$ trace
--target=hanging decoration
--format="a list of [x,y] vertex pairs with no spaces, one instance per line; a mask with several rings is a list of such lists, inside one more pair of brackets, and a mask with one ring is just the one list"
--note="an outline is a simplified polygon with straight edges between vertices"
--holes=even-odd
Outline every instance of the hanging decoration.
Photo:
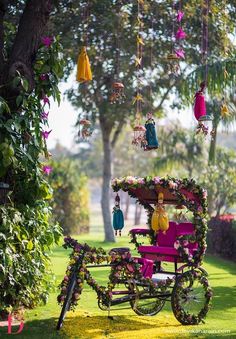
[[119,235],[121,236],[121,230],[123,229],[124,225],[124,218],[122,210],[120,208],[120,198],[118,194],[117,193],[115,200],[115,205],[113,209],[113,227],[115,231],[115,235],[117,236],[119,231]]
[[[169,76],[171,77],[175,77],[179,75],[180,71],[180,60],[185,58],[185,52],[183,48],[183,41],[185,40],[187,36],[182,27],[182,21],[184,16],[184,12],[182,10],[182,3],[183,2],[179,1],[176,7],[174,4],[174,0],[173,2],[172,9],[174,17],[173,22],[172,36],[171,51],[167,56],[166,59],[167,65],[166,70]],[[177,26],[178,27],[177,32],[175,28],[175,27]],[[175,14],[176,9],[177,10],[177,14]]]
[[122,5],[118,0],[117,5],[117,21],[116,42],[116,48],[115,52],[116,56],[115,65],[115,70],[114,81],[112,85],[112,93],[110,97],[110,102],[111,104],[118,103],[120,104],[124,102],[125,98],[125,94],[124,89],[125,87],[123,83],[121,82],[120,77],[120,39],[121,29],[122,27],[120,23],[120,17],[121,7]]
[[154,113],[150,112],[148,113],[147,114],[147,120],[145,124],[145,130],[146,128],[145,134],[146,144],[145,142],[144,149],[146,151],[156,149],[159,147],[158,140],[156,132],[155,122],[153,118],[153,114]]
[[202,134],[206,136],[210,134],[211,137],[214,137],[214,130],[209,131],[208,123],[212,121],[212,117],[207,113],[206,105],[204,92],[206,88],[207,84],[208,76],[208,48],[209,22],[208,24],[210,5],[209,0],[203,0],[202,19],[202,64],[205,65],[205,77],[204,81],[200,85],[200,90],[196,92],[195,96],[194,107],[194,113],[195,117],[198,122],[198,125],[196,129],[196,134]]
[[163,193],[160,192],[158,195],[158,202],[152,215],[151,222],[151,227],[155,233],[156,232],[162,231],[165,234],[169,227],[169,220],[167,212],[165,211],[164,202],[164,197]]
[[144,102],[144,100],[141,93],[141,87],[142,83],[141,76],[142,65],[143,51],[144,41],[141,34],[141,31],[144,25],[142,20],[141,9],[140,7],[143,5],[143,0],[137,0],[138,10],[137,20],[138,30],[136,41],[137,47],[137,53],[135,59],[136,72],[137,84],[137,91],[132,104],[136,105],[136,111],[135,122],[133,130],[134,134],[133,135],[132,144],[136,146],[139,146],[145,148],[146,142],[145,135],[146,129],[141,123],[142,109],[142,105]]
[[77,71],[76,80],[81,83],[84,83],[92,80],[92,73],[89,58],[87,52],[87,35],[89,12],[89,6],[88,4],[84,7],[83,16],[83,31],[84,29],[83,36],[83,46],[80,53],[78,57],[77,66]]
[[79,130],[78,135],[80,138],[81,136],[83,140],[87,140],[92,134],[92,124],[88,119],[84,118],[79,121]]
[[[226,99],[227,94],[226,85],[226,80],[228,76],[228,73],[226,67],[226,62],[224,63],[223,76],[224,80],[223,91],[223,96],[220,109],[221,111],[221,116],[223,119],[227,119],[231,114],[231,113],[228,107]],[[228,32],[227,28],[226,19],[224,21],[224,44],[223,57],[225,60],[228,56],[228,41],[227,43]],[[224,0],[223,7],[224,5],[223,12],[225,18],[227,16],[226,9],[226,0]]]

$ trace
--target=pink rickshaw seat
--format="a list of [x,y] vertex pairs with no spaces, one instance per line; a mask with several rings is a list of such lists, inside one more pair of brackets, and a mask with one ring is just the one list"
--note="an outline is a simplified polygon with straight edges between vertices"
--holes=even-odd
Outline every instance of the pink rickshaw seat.
[[[156,261],[177,262],[182,262],[182,259],[178,251],[174,246],[175,242],[179,236],[187,235],[191,235],[195,233],[194,226],[192,223],[188,222],[178,224],[171,221],[169,224],[169,229],[165,232],[158,232],[156,241],[156,245],[139,246],[137,251],[141,254],[142,258],[144,258]],[[186,246],[189,250],[190,254],[194,253],[198,246],[197,243],[190,243]]]

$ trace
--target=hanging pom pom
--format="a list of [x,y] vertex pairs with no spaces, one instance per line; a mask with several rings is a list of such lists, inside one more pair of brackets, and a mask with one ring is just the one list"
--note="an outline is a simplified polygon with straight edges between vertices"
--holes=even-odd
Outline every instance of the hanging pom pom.
[[206,106],[204,94],[205,84],[205,82],[202,82],[200,85],[200,89],[195,95],[194,110],[194,114],[197,121],[199,121],[199,120],[201,117],[206,115]]
[[121,236],[121,230],[123,229],[124,225],[124,218],[123,213],[120,208],[120,198],[118,194],[117,193],[115,200],[115,205],[113,209],[113,227],[115,231],[115,235],[117,236],[119,231],[119,235]]
[[92,79],[92,75],[89,58],[87,54],[86,48],[87,47],[83,46],[78,58],[77,65],[77,73],[76,80],[81,83],[89,81],[93,80]]

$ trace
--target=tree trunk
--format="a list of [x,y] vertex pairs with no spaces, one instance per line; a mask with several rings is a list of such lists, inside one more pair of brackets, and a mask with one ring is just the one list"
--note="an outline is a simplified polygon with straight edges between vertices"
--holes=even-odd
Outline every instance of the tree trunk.
[[110,185],[112,174],[112,151],[110,137],[111,139],[111,133],[108,132],[110,131],[104,127],[106,126],[101,126],[102,132],[103,149],[104,153],[103,160],[103,177],[102,190],[101,205],[104,225],[105,239],[105,241],[114,242],[115,242],[115,238],[114,233],[112,226],[111,220],[110,203]]
[[125,208],[124,219],[127,220],[128,220],[128,216],[130,204],[130,197],[127,193],[126,196]]
[[209,152],[208,165],[214,165],[215,163],[216,152],[216,148],[217,134],[218,124],[213,124],[213,128],[215,129],[215,134],[214,138],[211,139]]
[[142,208],[139,204],[136,203],[135,206],[135,214],[134,225],[140,225],[141,216]]

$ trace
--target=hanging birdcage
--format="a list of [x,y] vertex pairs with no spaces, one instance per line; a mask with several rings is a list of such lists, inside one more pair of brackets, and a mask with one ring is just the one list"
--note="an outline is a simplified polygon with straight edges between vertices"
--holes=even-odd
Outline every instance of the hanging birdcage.
[[136,146],[145,147],[146,147],[147,142],[145,136],[146,132],[146,128],[142,125],[138,123],[134,126],[133,130],[133,134],[132,145]]
[[125,96],[124,91],[124,87],[123,83],[119,82],[114,82],[112,85],[112,93],[110,97],[110,100],[111,104],[117,103],[121,103],[124,102]]
[[85,140],[88,139],[92,134],[92,124],[88,119],[84,118],[80,120],[79,123],[80,128],[79,129],[79,134],[78,132],[79,137],[83,137],[81,138]]
[[172,77],[173,76],[175,77],[179,75],[180,71],[179,58],[176,54],[172,53],[169,53],[165,60],[166,62],[166,66],[165,68],[168,75]]

